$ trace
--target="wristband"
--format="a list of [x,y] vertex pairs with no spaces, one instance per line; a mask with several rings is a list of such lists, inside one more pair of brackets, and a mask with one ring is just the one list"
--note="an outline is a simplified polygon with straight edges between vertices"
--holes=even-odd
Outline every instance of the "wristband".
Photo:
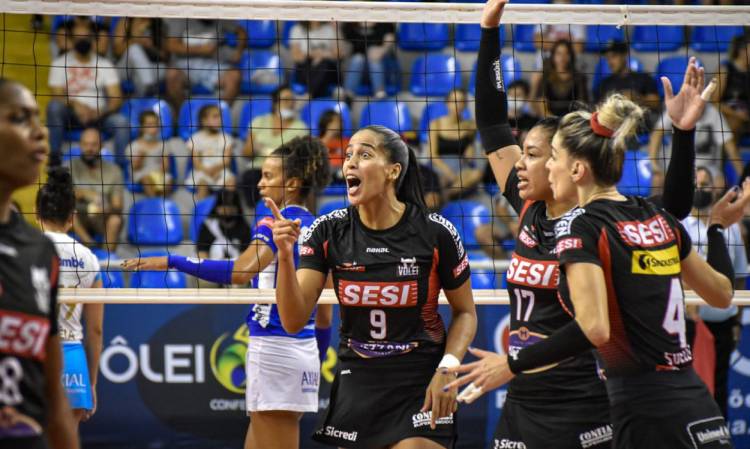
[[185,273],[210,282],[221,284],[231,284],[233,271],[234,261],[230,260],[212,260],[206,259],[188,258],[184,256],[170,255],[168,258],[168,268],[174,268]]
[[576,320],[572,320],[548,337],[535,344],[526,347],[517,352],[510,354],[507,360],[510,371],[516,375],[524,371],[538,368],[557,363],[566,359],[578,355],[595,347],[586,336]]
[[486,128],[479,129],[480,138],[485,154],[490,154],[502,148],[513,145],[518,145],[511,128],[509,124],[505,123],[506,124],[499,124]]
[[438,369],[447,368],[455,368],[460,366],[460,362],[458,358],[451,354],[446,353],[441,360],[438,366]]

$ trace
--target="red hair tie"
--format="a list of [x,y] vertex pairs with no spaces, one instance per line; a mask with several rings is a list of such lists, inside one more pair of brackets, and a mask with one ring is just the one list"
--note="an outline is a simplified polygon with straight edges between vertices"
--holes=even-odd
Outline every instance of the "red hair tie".
[[600,136],[608,138],[612,138],[614,131],[608,128],[601,124],[598,120],[598,111],[592,113],[590,121],[590,125],[594,133]]

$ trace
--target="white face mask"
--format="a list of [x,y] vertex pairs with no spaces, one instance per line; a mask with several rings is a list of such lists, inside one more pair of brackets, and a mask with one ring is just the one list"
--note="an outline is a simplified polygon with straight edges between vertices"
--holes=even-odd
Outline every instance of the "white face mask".
[[280,116],[280,117],[285,120],[291,119],[295,117],[295,111],[292,109],[283,108],[279,110]]

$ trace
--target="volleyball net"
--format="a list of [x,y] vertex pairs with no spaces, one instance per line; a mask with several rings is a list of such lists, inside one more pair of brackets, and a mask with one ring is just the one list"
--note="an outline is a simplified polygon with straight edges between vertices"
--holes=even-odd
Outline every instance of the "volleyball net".
[[[199,0],[61,1],[0,1],[4,17],[3,75],[30,85],[47,117],[54,162],[73,169],[79,203],[75,232],[100,258],[106,292],[63,292],[62,301],[128,302],[134,293],[152,302],[262,302],[270,299],[270,291],[222,291],[173,271],[131,273],[120,269],[121,260],[173,254],[214,258],[236,258],[249,243],[250,229],[268,212],[256,187],[264,161],[273,149],[299,135],[322,140],[328,151],[333,180],[309,206],[319,215],[347,205],[346,188],[340,172],[344,146],[357,128],[376,123],[396,130],[418,154],[428,206],[455,224],[471,259],[472,282],[479,303],[498,304],[508,301],[502,290],[518,230],[517,218],[492,176],[475,129],[473,108],[482,3]],[[671,147],[671,125],[665,112],[660,77],[667,76],[677,91],[689,56],[696,56],[709,78],[719,78],[719,89],[697,126],[697,165],[706,169],[697,181],[712,193],[700,213],[705,216],[712,200],[746,176],[746,161],[750,161],[750,87],[748,77],[750,6],[609,5],[591,1],[557,5],[543,2],[508,4],[501,24],[502,69],[509,100],[509,115],[520,143],[540,118],[592,106],[613,92],[622,92],[647,110],[647,119],[627,152],[620,192],[645,196],[659,193]],[[728,239],[739,279],[747,276],[745,225],[742,221]],[[33,204],[20,204],[22,211],[34,222]],[[32,44],[31,54],[7,50]],[[692,220],[695,230],[706,226]],[[737,301],[748,301],[743,291]]]

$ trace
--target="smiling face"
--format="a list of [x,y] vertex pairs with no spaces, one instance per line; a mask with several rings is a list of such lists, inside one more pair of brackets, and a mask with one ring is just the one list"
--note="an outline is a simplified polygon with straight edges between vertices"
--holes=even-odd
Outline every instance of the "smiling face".
[[549,140],[549,131],[541,127],[535,127],[529,132],[524,141],[523,146],[523,150],[521,158],[516,162],[515,166],[519,180],[518,187],[520,196],[523,200],[542,201],[548,201],[554,199],[549,184],[549,172],[545,165],[551,154],[551,148]]
[[346,150],[342,171],[347,183],[347,191],[348,201],[355,206],[366,203],[376,198],[385,196],[393,186],[401,171],[400,164],[391,163],[382,147],[380,134],[370,130],[362,130],[353,135]]
[[571,177],[574,161],[567,150],[562,146],[559,134],[556,134],[552,141],[552,155],[547,161],[546,166],[549,171],[549,182],[555,201],[567,201],[577,199],[577,192],[576,185]]
[[3,162],[0,166],[0,180],[10,191],[35,183],[38,179],[41,167],[48,156],[47,129],[41,124],[38,105],[29,90],[15,83],[9,82],[0,89],[0,97],[2,101],[0,105],[0,158]]

